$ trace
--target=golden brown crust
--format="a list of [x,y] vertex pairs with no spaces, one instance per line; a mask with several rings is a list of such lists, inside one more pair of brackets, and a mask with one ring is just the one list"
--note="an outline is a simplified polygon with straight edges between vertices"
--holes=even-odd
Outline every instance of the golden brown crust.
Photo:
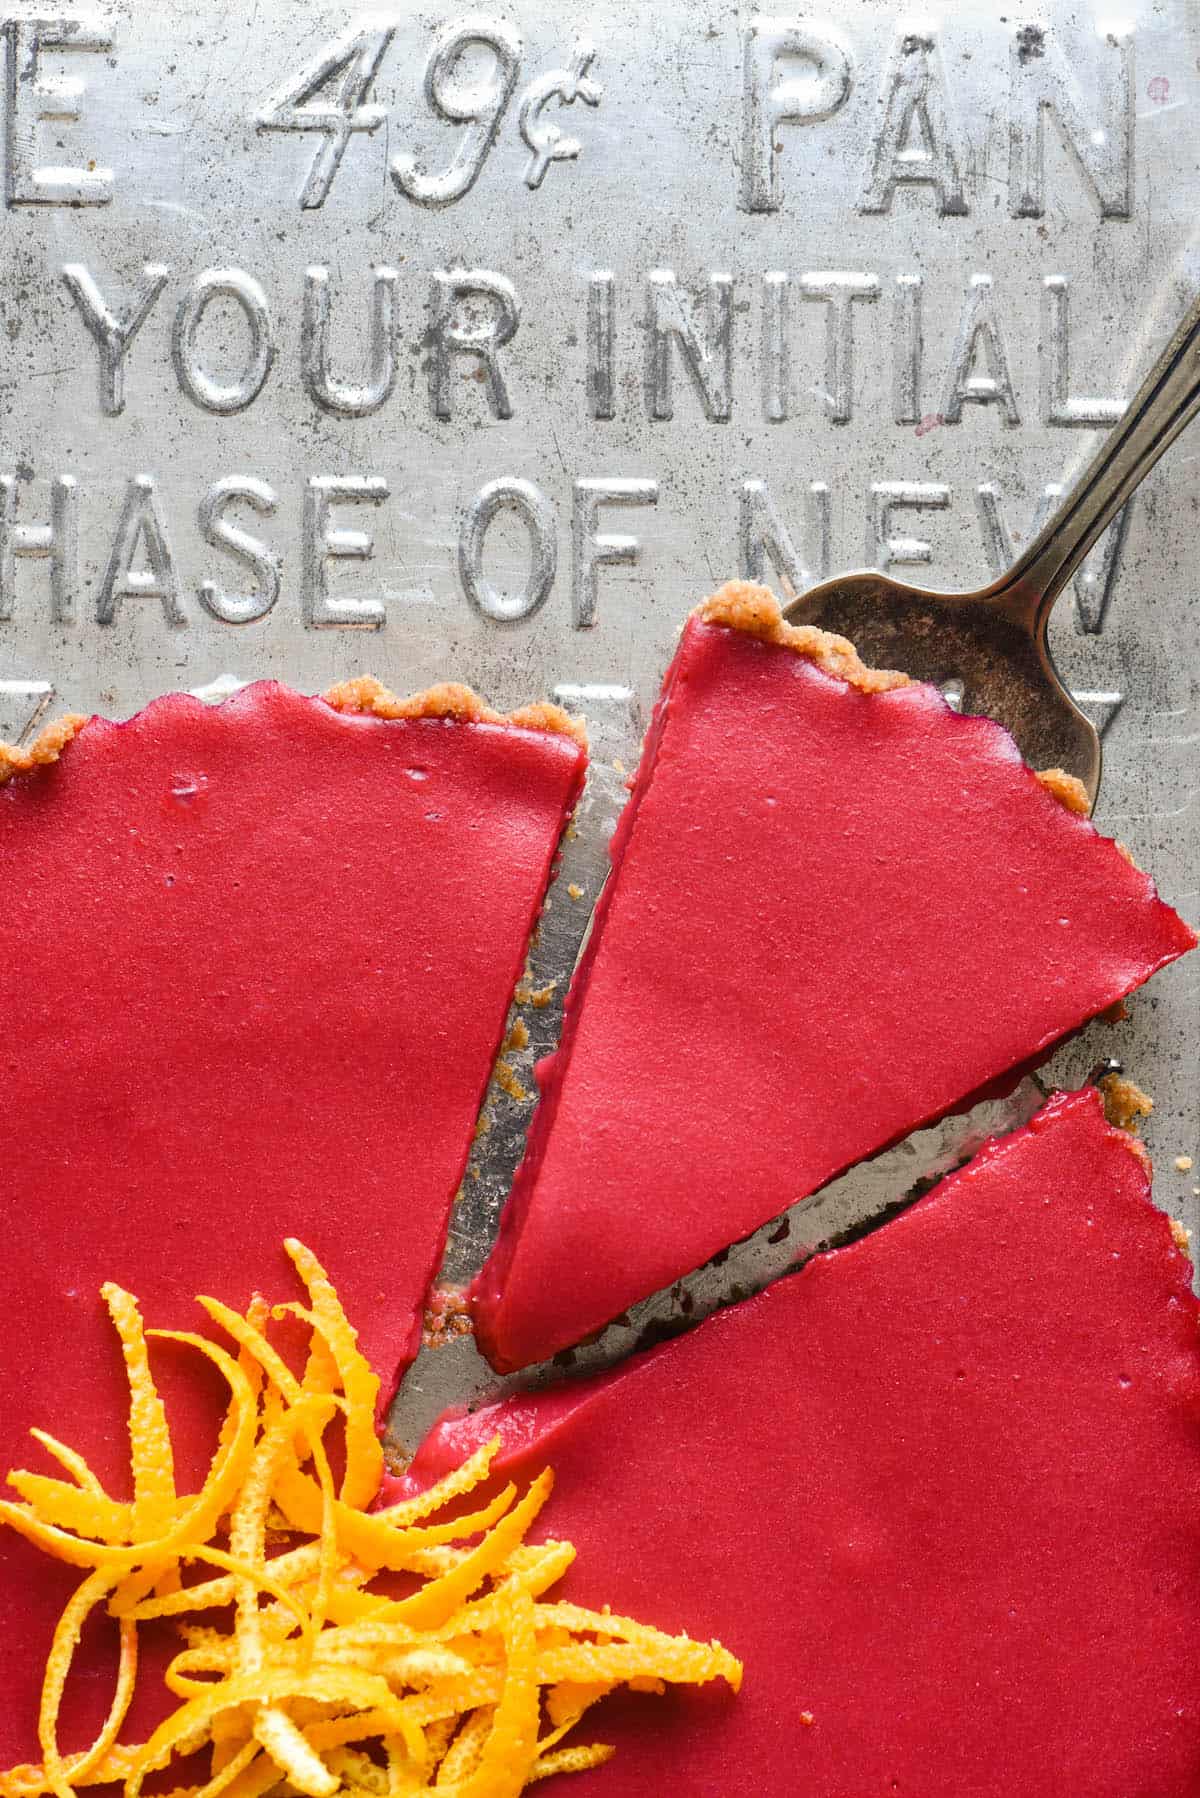
[[1181,1220],[1173,1218],[1169,1219],[1172,1236],[1177,1249],[1188,1261],[1192,1261],[1191,1246],[1191,1233]]
[[1110,1124],[1132,1135],[1136,1135],[1139,1118],[1151,1115],[1154,1100],[1133,1082],[1116,1073],[1103,1075],[1098,1084],[1104,1103],[1105,1114]]
[[738,579],[727,583],[696,609],[696,615],[705,623],[737,630],[762,641],[789,649],[815,662],[823,671],[866,693],[882,692],[912,684],[910,677],[899,671],[867,668],[849,640],[811,626],[791,625],[784,620],[778,599],[768,588]]
[[0,742],[0,786],[16,774],[30,772],[36,768],[51,765],[58,760],[66,746],[73,741],[89,720],[87,714],[66,714],[43,728],[27,748],[14,747]]
[[585,724],[559,707],[545,702],[534,703],[504,716],[486,705],[469,687],[456,683],[440,683],[404,699],[399,698],[372,676],[361,676],[335,685],[322,695],[324,702],[338,712],[371,715],[385,720],[433,718],[450,718],[466,722],[504,724],[519,728],[569,736],[586,749],[587,741]]
[[523,1086],[517,1073],[509,1061],[501,1057],[497,1062],[493,1071],[493,1079],[497,1087],[518,1104],[528,1102],[531,1095]]
[[434,1287],[424,1314],[423,1339],[424,1347],[437,1350],[457,1338],[470,1333],[472,1328],[470,1312],[465,1292],[456,1288]]
[[[750,582],[731,580],[695,610],[704,622],[738,630],[759,640],[790,649],[813,660],[826,672],[866,693],[887,691],[913,683],[911,677],[899,671],[871,669],[862,662],[853,644],[847,639],[811,626],[793,626],[784,619],[779,601],[769,589]],[[1067,810],[1088,817],[1092,805],[1082,782],[1059,767],[1037,773],[1036,778]]]
[[1091,803],[1087,790],[1082,781],[1061,768],[1056,767],[1036,772],[1036,778],[1051,795],[1068,811],[1086,817],[1090,815]]
[[[486,705],[470,688],[454,683],[441,683],[405,699],[398,698],[373,677],[363,676],[335,685],[322,696],[325,703],[338,712],[369,714],[384,719],[413,718],[455,718],[466,721],[505,724],[518,728],[568,736],[586,750],[588,745],[585,722],[551,703],[536,702],[504,716]],[[44,727],[32,743],[22,748],[0,742],[0,786],[16,775],[56,763],[63,752],[89,721],[88,715],[68,713]]]

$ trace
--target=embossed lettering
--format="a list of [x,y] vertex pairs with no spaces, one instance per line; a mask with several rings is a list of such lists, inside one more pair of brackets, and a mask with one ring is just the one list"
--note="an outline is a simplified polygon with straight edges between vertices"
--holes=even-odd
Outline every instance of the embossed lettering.
[[[778,129],[781,122],[809,123],[827,119],[845,102],[851,90],[853,66],[849,49],[838,36],[799,21],[755,14],[744,33],[741,207],[751,212],[772,212],[781,206]],[[804,76],[774,80],[784,58],[798,59],[807,66]]]
[[54,481],[51,492],[51,521],[47,526],[17,522],[18,482],[12,475],[0,476],[0,622],[11,620],[14,614],[17,557],[50,560],[51,619],[58,625],[74,621],[79,572],[78,549],[78,484],[74,477],[65,474]]
[[[260,394],[272,367],[276,353],[267,298],[258,281],[239,269],[212,269],[196,277],[177,308],[172,335],[172,357],[178,381],[184,393],[203,409],[222,415],[235,415],[247,409]],[[231,299],[242,311],[250,335],[245,366],[239,378],[229,384],[218,383],[198,362],[195,339],[208,307],[217,299]]]
[[309,478],[304,500],[301,602],[304,626],[309,629],[380,629],[386,621],[384,609],[378,600],[330,595],[328,581],[329,563],[334,560],[368,560],[374,553],[374,540],[371,533],[333,526],[332,519],[333,506],[360,503],[379,505],[389,496],[389,485],[383,477],[318,477]]
[[1106,738],[1109,730],[1123,707],[1124,695],[1119,691],[1073,691],[1071,695],[1075,703],[1092,723],[1102,740]]
[[612,419],[615,414],[614,342],[615,310],[615,283],[612,271],[597,271],[589,278],[587,318],[587,362],[586,385],[590,414],[596,419]]
[[[179,582],[165,521],[159,509],[153,477],[142,475],[130,481],[97,600],[96,617],[101,626],[114,623],[125,597],[158,599],[167,625],[179,629],[188,623],[181,604]],[[147,566],[133,566],[142,557]]]
[[[604,761],[619,755],[636,759],[643,732],[637,696],[628,685],[601,682],[557,683],[552,692],[553,700],[569,712],[586,719],[590,744],[593,778]],[[626,794],[622,789],[618,810],[622,808]]]
[[900,510],[944,510],[950,505],[950,488],[944,484],[906,481],[892,481],[871,484],[866,543],[867,565],[882,570],[894,565],[921,565],[932,561],[932,548],[928,541],[917,537],[892,535],[894,513]]
[[1094,547],[1075,576],[1072,585],[1075,627],[1079,634],[1097,635],[1103,631],[1122,565],[1130,520],[1137,502],[1136,492],[1126,502]]
[[[989,275],[975,274],[972,279],[963,307],[941,404],[942,420],[947,423],[961,423],[963,403],[998,404],[1002,407],[1006,423],[1015,426],[1020,420],[998,318],[995,311],[993,281]],[[976,372],[976,362],[981,356],[987,373]]]
[[784,422],[789,416],[790,371],[789,300],[790,275],[782,271],[767,271],[762,277],[762,378],[764,414],[769,422]]
[[1106,23],[1098,27],[1100,50],[1096,70],[1100,102],[1094,113],[1086,106],[1083,93],[1069,62],[1052,33],[1040,24],[1024,23],[1014,28],[1010,56],[1011,80],[1009,179],[1011,213],[1017,217],[1043,217],[1045,200],[1045,119],[1051,113],[1104,218],[1128,218],[1131,210],[1134,118],[1132,83],[1132,40],[1128,29]]
[[[1130,518],[1137,503],[1136,493],[1128,500],[1088,554],[1073,580],[1072,593],[1075,628],[1081,634],[1092,635],[1102,633],[1122,564]],[[1017,544],[1004,512],[999,488],[993,483],[983,483],[976,489],[976,501],[985,547],[993,578],[1003,575],[1016,559]],[[1066,490],[1061,483],[1047,483],[1036,503],[1027,541],[1035,538],[1064,499]]]
[[267,615],[279,598],[283,568],[278,554],[230,520],[228,514],[235,505],[248,504],[259,516],[272,517],[277,509],[276,495],[268,485],[254,477],[227,477],[212,484],[203,497],[198,515],[201,534],[208,545],[228,552],[250,570],[256,584],[251,592],[231,592],[212,580],[205,580],[198,591],[201,602],[210,615],[224,623],[239,625],[251,623]]
[[657,480],[642,478],[577,478],[573,488],[572,543],[573,547],[572,592],[573,624],[580,629],[592,628],[596,622],[598,571],[601,565],[627,565],[636,562],[640,552],[640,541],[635,535],[597,531],[601,506],[644,506],[657,504],[659,490]]
[[523,94],[519,110],[519,131],[531,154],[524,178],[531,190],[539,187],[552,161],[577,159],[583,147],[579,139],[566,135],[545,113],[550,100],[557,98],[561,105],[572,105],[578,98],[590,107],[598,107],[603,97],[603,88],[587,75],[597,53],[591,42],[583,40],[576,45],[572,69],[551,69],[530,83]]
[[431,302],[431,328],[432,350],[429,366],[431,405],[436,418],[452,418],[451,379],[452,353],[467,353],[481,360],[489,403],[494,414],[504,420],[513,417],[513,408],[496,351],[512,339],[519,325],[520,310],[515,288],[505,276],[485,270],[454,269],[434,272]]
[[1126,405],[1123,400],[1097,397],[1072,397],[1070,391],[1070,338],[1069,283],[1066,276],[1053,275],[1044,278],[1042,328],[1040,351],[1042,418],[1045,423],[1058,426],[1104,427],[1117,423]]
[[919,274],[903,274],[896,277],[893,316],[893,416],[897,424],[917,424],[921,417],[921,395],[924,347],[923,328],[923,277]]
[[[985,482],[976,487],[976,507],[991,577],[997,579],[1011,567],[1016,558],[1018,546],[1003,508],[1000,490],[995,483]],[[1063,488],[1057,483],[1046,484],[1037,499],[1028,535],[1030,540],[1038,534],[1063,497]]]
[[56,689],[51,682],[44,680],[0,679],[0,740],[18,746],[29,738],[44,718],[56,694]]
[[[460,581],[469,602],[487,618],[504,623],[518,622],[533,616],[542,607],[552,588],[557,568],[557,536],[554,510],[543,492],[528,479],[510,478],[491,481],[474,496],[467,510],[460,533],[458,554]],[[494,586],[482,572],[487,534],[499,511],[512,510],[525,526],[529,536],[530,566],[524,587],[518,594],[508,594]]]
[[765,479],[751,478],[742,482],[739,510],[739,563],[742,577],[759,583],[768,580],[768,565],[774,570],[784,596],[791,599],[828,574],[830,562],[830,492],[826,483],[810,483],[807,494],[815,520],[815,569],[809,565],[778,510]]
[[824,302],[827,308],[825,387],[821,396],[823,408],[834,423],[847,423],[851,415],[853,384],[853,321],[851,309],[853,302],[878,299],[880,288],[878,276],[839,271],[803,274],[798,284],[804,299]]
[[[467,125],[450,165],[434,175],[422,171],[413,155],[401,152],[392,158],[390,166],[395,185],[409,198],[424,205],[442,206],[460,198],[473,186],[494,143],[518,78],[522,42],[512,26],[491,19],[473,18],[447,27],[435,45],[425,71],[424,90],[429,106],[440,119]],[[459,61],[467,49],[478,44],[493,51],[495,70],[482,92],[455,93],[453,83]]]
[[119,314],[113,311],[88,269],[83,264],[66,264],[62,270],[63,280],[96,344],[99,354],[100,404],[102,412],[110,416],[119,416],[125,407],[125,360],[129,347],[149,315],[168,280],[170,271],[166,266],[152,263],[144,266],[139,283]]
[[87,206],[108,204],[113,197],[114,177],[112,169],[38,164],[42,124],[79,120],[79,101],[87,85],[77,77],[53,77],[42,74],[40,64],[43,51],[106,52],[113,46],[110,34],[96,22],[62,19],[12,19],[7,22],[7,87],[6,204]]
[[325,141],[315,153],[301,196],[301,206],[308,209],[323,206],[353,133],[376,131],[387,117],[384,107],[367,101],[395,28],[383,25],[350,31],[324,47],[293,80],[287,82],[264,104],[257,117],[258,129],[323,133]]
[[949,96],[936,35],[931,29],[900,30],[883,79],[860,200],[860,209],[871,214],[890,211],[897,185],[923,184],[934,188],[942,215],[966,214],[967,209],[962,186],[963,148],[960,128]]
[[334,380],[329,371],[330,300],[328,267],[314,266],[307,271],[301,347],[302,378],[312,399],[325,410],[342,417],[367,418],[383,406],[393,391],[398,371],[396,351],[398,272],[388,267],[375,267],[370,327],[369,377],[366,383],[351,386]]
[[679,288],[673,271],[659,268],[647,276],[647,384],[649,417],[661,421],[673,418],[673,345],[678,342],[687,372],[699,397],[706,417],[715,422],[728,422],[731,410],[732,382],[732,278],[719,271],[708,276],[704,301],[705,323],[703,332],[697,323],[697,304]]

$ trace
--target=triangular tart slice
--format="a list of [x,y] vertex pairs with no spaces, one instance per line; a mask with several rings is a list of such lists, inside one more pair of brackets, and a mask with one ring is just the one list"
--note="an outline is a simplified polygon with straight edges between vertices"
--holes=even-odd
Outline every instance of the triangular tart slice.
[[1148,1197],[1149,1170],[1134,1141],[1106,1124],[1096,1092],[1056,1096],[1028,1127],[992,1144],[899,1218],[675,1340],[600,1377],[445,1418],[418,1453],[404,1489],[416,1490],[497,1434],[505,1445],[492,1473],[520,1481],[549,1463],[557,1484],[539,1528],[579,1551],[561,1595],[723,1642],[746,1663],[740,1697],[718,1690],[608,1700],[584,1719],[577,1739],[616,1744],[615,1759],[578,1783],[581,1798],[640,1798],[661,1790],[750,1798],[793,1791],[814,1798],[889,1794],[984,1798],[1193,1798],[1200,1789],[1200,1696],[1194,1647],[1200,1604],[1200,1351],[1190,1265]]
[[[0,1136],[0,1316],[0,1466],[56,1471],[27,1433],[69,1419],[72,1441],[117,1496],[129,1497],[125,1375],[99,1288],[112,1280],[143,1299],[147,1324],[180,1325],[200,1291],[244,1309],[256,1286],[303,1295],[283,1251],[284,1238],[300,1237],[329,1269],[382,1380],[381,1409],[419,1344],[425,1295],[442,1253],[449,1213],[561,832],[582,782],[586,753],[565,716],[547,707],[504,721],[459,688],[397,702],[372,682],[355,682],[320,701],[269,683],[251,686],[215,709],[182,695],[160,699],[127,723],[75,719],[24,754],[6,754],[0,791],[0,1005],[4,1042]],[[7,1531],[0,1535],[0,1631],[9,1645],[0,1718],[0,1765],[40,1758],[32,1726],[50,1632],[75,1578]],[[217,1380],[202,1404],[187,1351],[152,1350],[174,1433],[178,1491],[199,1489],[226,1397]],[[107,1708],[111,1677],[81,1683],[76,1724],[85,1743]]]
[[473,1289],[477,1334],[487,1356],[501,1370],[539,1362],[581,1339],[864,1159],[1032,1062],[1196,943],[1194,934],[1156,894],[1150,879],[1036,777],[998,723],[953,712],[936,689],[865,668],[845,640],[785,624],[766,590],[733,583],[689,620],[666,680],[633,791],[613,845],[613,871],[568,998],[561,1047],[538,1073],[542,1096],[495,1251]]

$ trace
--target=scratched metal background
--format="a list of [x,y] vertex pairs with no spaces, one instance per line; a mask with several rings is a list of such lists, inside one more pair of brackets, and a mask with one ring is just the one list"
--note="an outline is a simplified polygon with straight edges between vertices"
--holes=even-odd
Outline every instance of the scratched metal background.
[[[1131,0],[1121,21],[1051,0],[1036,15],[959,4],[919,23],[874,0],[842,0],[806,17],[810,56],[783,58],[770,79],[798,83],[800,120],[758,118],[745,102],[752,9],[703,0],[596,0],[578,26],[555,0],[509,0],[480,15],[394,4],[383,17],[315,0],[161,0],[58,12],[66,27],[7,32],[0,321],[0,731],[14,737],[54,706],[127,714],[160,690],[274,674],[310,691],[363,668],[404,689],[455,674],[504,704],[567,687],[593,726],[597,769],[536,952],[535,984],[570,970],[646,712],[684,611],[716,581],[760,559],[762,521],[787,528],[780,579],[870,560],[928,558],[931,581],[977,584],[1028,531],[1047,486],[1067,482],[1200,278],[1200,18],[1189,0]],[[1200,646],[1199,437],[1178,444],[1055,618],[1054,653],[1107,729],[1100,824],[1125,839],[1196,922]],[[1200,1173],[1175,1170],[1176,1156],[1200,1153],[1200,968],[1193,961],[1159,979],[1119,1030],[1093,1029],[1052,1070],[1068,1081],[1115,1052],[1158,1099],[1149,1129],[1163,1204],[1196,1224]],[[645,1323],[699,1312],[887,1204],[1038,1096],[1027,1088],[1009,1106],[908,1143],[608,1334],[579,1364],[630,1348]],[[480,1261],[530,1107],[496,1091],[453,1234],[446,1276],[460,1280]],[[321,132],[280,129],[296,77],[341,40],[378,68],[338,167]],[[438,1407],[487,1383],[468,1341],[424,1354],[400,1401],[395,1430],[410,1443]],[[101,296],[119,319],[145,283],[158,294],[123,357],[123,408],[103,384],[83,312]],[[450,297],[440,336],[516,324],[494,367],[450,348],[439,361],[438,271],[486,271],[493,297]],[[511,506],[496,513],[479,577],[464,582],[459,550],[480,527],[479,492],[512,481],[536,515],[537,557]],[[34,551],[60,477],[74,477],[79,572]],[[331,399],[304,370],[306,270],[313,304],[328,296]],[[688,293],[710,353],[697,381],[652,318],[685,320]],[[204,538],[223,509],[270,550],[258,573]],[[312,534],[325,527],[370,531],[370,559],[319,559]],[[587,572],[589,531],[633,534],[637,559]],[[557,1027],[554,1006],[525,1010],[533,1042],[510,1058],[521,1082]],[[320,515],[329,479],[374,481],[376,500]],[[494,129],[444,116],[497,86],[509,90]],[[372,364],[368,325],[375,268],[395,316]],[[643,503],[589,511],[587,483],[617,480]],[[38,94],[64,75],[85,82],[78,101]],[[579,143],[528,180],[559,132]],[[496,47],[452,41],[468,22]],[[135,544],[137,506],[160,527]],[[576,77],[596,85],[562,106]]]

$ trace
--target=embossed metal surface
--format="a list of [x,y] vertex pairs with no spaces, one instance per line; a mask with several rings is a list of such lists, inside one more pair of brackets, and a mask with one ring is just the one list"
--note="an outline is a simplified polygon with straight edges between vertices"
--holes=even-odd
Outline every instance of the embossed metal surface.
[[[457,675],[506,705],[567,685],[594,726],[599,766],[536,952],[537,983],[567,974],[602,875],[603,851],[644,718],[684,611],[728,573],[764,574],[787,592],[846,565],[883,565],[935,586],[978,586],[1004,565],[1120,407],[1200,280],[1200,24],[1188,0],[1136,0],[1119,16],[1059,3],[1007,12],[964,4],[921,19],[872,0],[850,0],[792,16],[695,0],[597,0],[580,15],[549,0],[506,0],[491,10],[192,0],[86,7],[64,4],[8,22],[4,35],[5,254],[0,267],[0,732],[15,736],[57,706],[126,714],[160,690],[273,674],[311,691],[366,667],[400,688]],[[1184,437],[1090,558],[1051,628],[1058,665],[1106,736],[1099,815],[1196,921],[1200,648],[1197,445]],[[1196,1173],[1175,1170],[1176,1155],[1200,1155],[1200,971],[1185,962],[1136,1000],[1129,1024],[1087,1032],[1054,1067],[1067,1080],[1116,1052],[1159,1101],[1150,1129],[1163,1204],[1197,1222]],[[888,1201],[955,1152],[965,1127],[951,1126],[890,1155],[647,1311],[692,1315]],[[447,1272],[460,1277],[479,1261],[530,1106],[497,1092],[452,1243]],[[478,1389],[479,1367],[462,1341],[422,1359],[401,1401],[398,1432],[410,1439],[437,1404]],[[555,1003],[523,1009],[534,1042],[511,1056],[519,1086],[555,1029]],[[628,1348],[639,1318],[578,1360]]]

